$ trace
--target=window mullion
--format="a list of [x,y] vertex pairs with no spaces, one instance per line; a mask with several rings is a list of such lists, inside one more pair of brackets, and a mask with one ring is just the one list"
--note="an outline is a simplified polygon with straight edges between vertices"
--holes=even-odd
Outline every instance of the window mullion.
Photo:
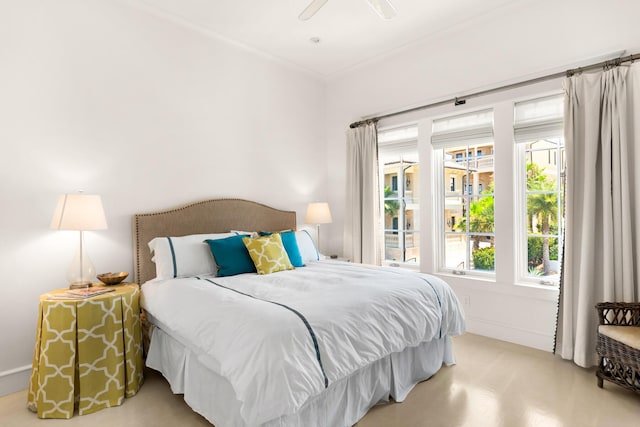
[[406,207],[404,202],[405,198],[405,164],[403,159],[401,159],[398,180],[399,180],[398,203],[399,208],[398,241],[400,253],[402,258],[401,261],[406,262],[405,226],[405,209]]
[[496,281],[503,283],[513,283],[516,276],[516,260],[515,256],[516,248],[514,242],[515,229],[514,224],[514,196],[515,192],[514,181],[515,174],[514,169],[513,118],[513,101],[505,101],[495,104],[494,109],[494,170],[495,176],[494,201]]
[[[466,154],[465,156],[467,160],[466,163],[465,177],[466,175],[465,184],[462,189],[462,194],[464,206],[465,212],[466,210],[465,221],[466,225],[465,230],[466,234],[465,255],[465,264],[463,269],[467,270],[471,270],[471,253],[470,244],[471,240],[470,235],[470,222],[471,218],[470,213],[470,197],[468,193],[468,190],[470,183],[469,164],[470,160]],[[468,153],[469,147],[468,144],[465,148],[465,153]]]

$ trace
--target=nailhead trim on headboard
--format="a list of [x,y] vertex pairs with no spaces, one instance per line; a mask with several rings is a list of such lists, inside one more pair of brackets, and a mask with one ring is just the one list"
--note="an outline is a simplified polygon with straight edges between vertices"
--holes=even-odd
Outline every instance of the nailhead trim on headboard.
[[135,280],[141,284],[155,277],[155,268],[147,244],[153,237],[180,236],[192,234],[227,232],[232,229],[250,231],[275,231],[287,229],[296,229],[296,212],[281,210],[259,203],[242,199],[229,199],[205,200],[166,210],[148,213],[134,214],[133,221]]

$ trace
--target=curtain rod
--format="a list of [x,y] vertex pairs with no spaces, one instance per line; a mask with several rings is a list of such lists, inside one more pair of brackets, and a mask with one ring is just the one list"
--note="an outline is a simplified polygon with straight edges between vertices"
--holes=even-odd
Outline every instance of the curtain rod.
[[564,76],[569,77],[590,70],[599,68],[610,69],[618,66],[626,62],[633,62],[640,58],[640,54],[634,54],[623,57],[620,57],[565,71],[517,82],[494,88],[484,90],[453,98],[403,110],[351,123],[349,127],[354,128],[367,124],[374,123],[382,119],[449,104],[453,103],[456,106],[465,104],[467,99],[486,95],[533,84],[557,78]]

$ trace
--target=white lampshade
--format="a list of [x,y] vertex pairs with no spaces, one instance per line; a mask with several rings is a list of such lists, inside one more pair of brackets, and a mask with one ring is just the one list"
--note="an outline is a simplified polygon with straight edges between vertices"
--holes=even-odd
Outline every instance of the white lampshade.
[[313,202],[308,204],[307,210],[305,218],[305,223],[310,224],[323,224],[332,223],[332,218],[328,202]]
[[100,195],[78,194],[64,194],[59,197],[50,226],[52,229],[63,230],[78,230],[82,231],[91,230],[100,230],[107,229],[107,223]]
[[67,278],[70,284],[70,288],[90,287],[96,275],[94,267],[85,250],[84,239],[84,231],[93,230],[102,230],[107,228],[107,223],[100,195],[90,195],[79,193],[77,194],[64,194],[59,197],[51,223],[50,228],[60,230],[72,230],[79,231],[79,250],[72,262],[67,274]]

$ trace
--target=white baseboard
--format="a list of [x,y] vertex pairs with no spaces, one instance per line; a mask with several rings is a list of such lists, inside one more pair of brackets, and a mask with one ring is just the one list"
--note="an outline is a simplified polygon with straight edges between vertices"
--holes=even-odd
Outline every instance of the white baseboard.
[[4,396],[10,394],[24,390],[28,388],[31,371],[31,365],[27,365],[7,371],[0,372],[0,396]]
[[467,332],[489,337],[549,352],[553,350],[554,337],[548,334],[514,327],[509,324],[496,321],[471,316],[467,316],[466,319]]

